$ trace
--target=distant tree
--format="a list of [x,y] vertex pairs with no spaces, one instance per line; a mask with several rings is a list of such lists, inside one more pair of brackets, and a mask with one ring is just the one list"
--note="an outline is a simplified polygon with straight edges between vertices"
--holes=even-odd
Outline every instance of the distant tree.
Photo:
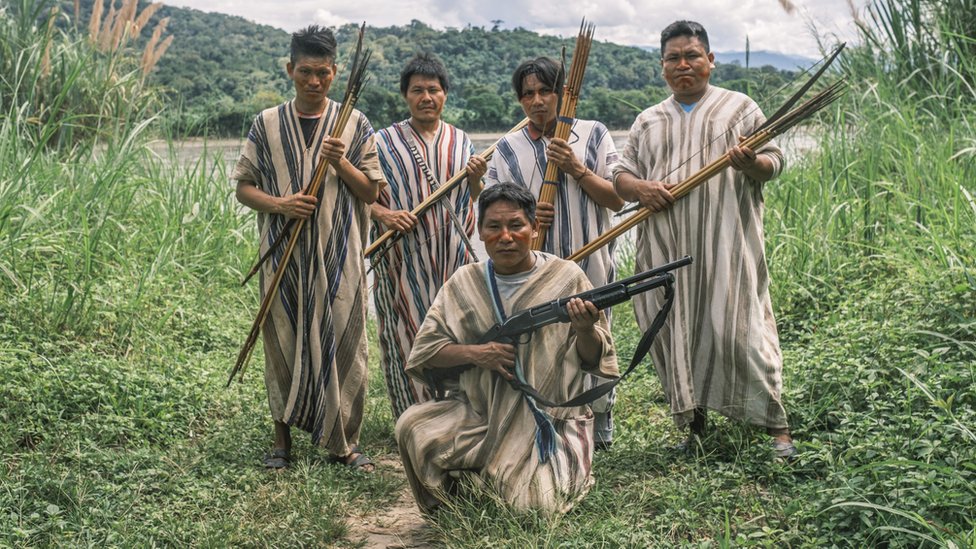
[[[256,113],[274,98],[290,98],[294,92],[284,70],[290,39],[288,32],[235,17],[163,5],[147,23],[135,45],[142,48],[151,38],[149,30],[162,18],[170,18],[166,29],[175,39],[148,78],[160,86],[170,104],[167,116],[181,116],[187,119],[172,126],[237,136]],[[521,61],[542,55],[558,57],[563,46],[571,56],[575,37],[544,36],[524,28],[502,29],[503,19],[494,19],[490,30],[477,26],[437,30],[417,19],[403,26],[367,27],[365,41],[373,53],[368,69],[371,77],[357,106],[379,128],[406,117],[407,113],[399,94],[399,71],[417,51],[429,51],[443,59],[452,79],[445,119],[475,131],[501,131],[509,128],[524,116],[511,91],[510,74]],[[657,52],[597,41],[590,52],[580,105],[580,115],[603,121],[612,128],[628,128],[639,110],[668,95]],[[746,70],[740,66],[719,64],[712,76],[718,84],[731,81],[737,89],[751,86],[754,93],[784,82],[783,73],[765,68]],[[340,72],[329,95],[333,100],[342,97],[359,25],[349,24],[336,27]],[[81,13],[90,12],[94,0],[81,0]]]

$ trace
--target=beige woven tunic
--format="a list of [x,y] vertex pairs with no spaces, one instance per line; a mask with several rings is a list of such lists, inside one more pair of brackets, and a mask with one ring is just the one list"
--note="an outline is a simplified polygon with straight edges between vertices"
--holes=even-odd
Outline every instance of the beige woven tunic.
[[[308,222],[294,251],[267,320],[262,328],[265,354],[265,380],[273,418],[311,433],[313,441],[335,455],[347,455],[358,442],[367,388],[366,291],[362,256],[368,223],[368,205],[359,200],[338,178],[334,169],[330,169],[319,196],[319,206]],[[265,192],[276,197],[296,193],[309,183],[320,156],[320,144],[332,131],[341,104],[330,100],[319,122],[310,146],[306,147],[293,101],[265,110],[256,117],[232,178],[252,182]],[[371,180],[383,182],[371,126],[362,114],[354,110],[340,138],[346,144],[347,158]],[[283,216],[258,213],[260,234],[267,234],[260,244],[261,255],[279,238],[286,220]],[[261,269],[261,296],[282,256],[285,245]]]
[[[556,454],[545,464],[540,463],[535,442],[536,424],[524,397],[499,376],[476,366],[460,374],[456,389],[446,400],[425,402],[408,408],[397,423],[395,433],[410,486],[421,509],[428,510],[447,498],[452,488],[451,471],[466,470],[479,474],[506,502],[518,508],[538,508],[551,512],[566,511],[586,493],[593,481],[591,471],[593,446],[592,413],[588,407],[543,409],[551,416],[556,432]],[[423,379],[429,359],[449,343],[473,344],[496,322],[483,262],[462,267],[440,290],[417,336],[407,366],[407,373]],[[562,402],[584,391],[584,374],[569,323],[550,325],[534,332],[529,343],[517,347],[527,381],[552,402]],[[591,288],[585,274],[573,263],[550,256],[548,261],[537,263],[538,271],[504,304],[507,314]],[[596,327],[604,346],[601,363],[589,372],[610,377],[618,375],[615,352],[608,325],[602,315]]]
[[[679,428],[691,421],[695,407],[706,407],[736,419],[775,429],[788,426],[781,398],[782,357],[768,289],[769,281],[764,251],[762,185],[729,168],[683,197],[667,210],[653,215],[637,227],[636,267],[639,271],[692,254],[695,263],[677,271],[674,310],[652,346],[652,357]],[[614,176],[626,172],[643,179],[676,183],[684,180],[735,145],[739,135],[747,135],[765,120],[756,104],[743,94],[711,86],[690,112],[685,112],[673,97],[642,112],[633,125]],[[648,292],[634,299],[637,320],[643,329],[651,322],[663,299],[660,292]],[[771,158],[777,176],[784,166],[782,152],[769,143],[757,152]]]

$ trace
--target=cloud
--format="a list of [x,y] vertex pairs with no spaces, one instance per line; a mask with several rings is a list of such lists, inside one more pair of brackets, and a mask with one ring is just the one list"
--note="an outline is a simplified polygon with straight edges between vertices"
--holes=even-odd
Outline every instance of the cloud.
[[321,1],[295,0],[280,3],[252,2],[245,3],[228,0],[172,0],[170,4],[243,16],[254,21],[292,31],[313,22],[330,26],[366,21],[369,26],[406,25],[412,20],[419,20],[436,28],[475,26],[491,28],[493,19],[503,21],[502,28],[521,27],[543,33],[570,36],[575,35],[584,16],[597,25],[595,39],[630,45],[657,46],[662,28],[676,19],[691,19],[702,23],[709,32],[712,48],[719,51],[743,50],[747,36],[754,51],[762,50],[818,57],[817,42],[810,29],[812,23],[823,33],[829,33],[847,39],[854,34],[847,0],[793,0],[798,10],[792,14],[786,13],[777,0],[701,0],[691,3],[685,0],[535,0],[528,2],[517,0],[357,0],[345,2],[330,2],[329,8],[322,8]]

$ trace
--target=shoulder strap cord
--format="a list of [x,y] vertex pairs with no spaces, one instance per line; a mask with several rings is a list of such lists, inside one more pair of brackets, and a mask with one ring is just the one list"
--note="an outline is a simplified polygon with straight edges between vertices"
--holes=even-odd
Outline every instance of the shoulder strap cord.
[[[427,164],[419,153],[416,141],[413,135],[413,130],[408,121],[403,123],[403,133],[407,139],[412,155],[423,173],[433,191],[438,189],[439,184],[431,173]],[[440,201],[441,205],[448,214],[457,232],[475,263],[480,261],[469,239],[465,228],[455,213],[453,205],[449,199],[449,195],[445,195]]]
[[[526,381],[516,348],[514,371],[514,378],[508,383],[520,391],[536,423],[536,432],[535,441],[540,463],[545,464],[556,451],[556,434],[554,425],[549,417],[537,404],[535,397],[538,393],[532,394],[519,387],[531,387]],[[490,258],[486,263],[485,272],[490,291],[495,312],[496,320],[500,323],[504,322],[507,318],[498,288],[493,266],[493,262]]]

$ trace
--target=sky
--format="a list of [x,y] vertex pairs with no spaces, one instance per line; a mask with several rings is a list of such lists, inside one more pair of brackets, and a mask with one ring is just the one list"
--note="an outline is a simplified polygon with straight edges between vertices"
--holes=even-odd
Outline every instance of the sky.
[[544,34],[574,37],[584,16],[596,25],[595,39],[633,46],[658,46],[661,29],[674,20],[687,19],[698,21],[708,30],[712,50],[721,52],[742,51],[748,35],[751,51],[762,50],[814,58],[820,57],[817,41],[811,29],[816,28],[832,44],[837,38],[849,40],[855,34],[850,2],[862,7],[865,0],[791,0],[796,8],[792,14],[786,12],[777,0],[546,0],[288,0],[272,2],[228,0],[163,0],[166,4],[241,16],[252,21],[292,31],[312,23],[333,27],[348,23],[366,22],[368,26],[382,27],[408,24],[413,18],[438,29],[472,26],[492,28],[497,20],[501,29],[521,27]]

